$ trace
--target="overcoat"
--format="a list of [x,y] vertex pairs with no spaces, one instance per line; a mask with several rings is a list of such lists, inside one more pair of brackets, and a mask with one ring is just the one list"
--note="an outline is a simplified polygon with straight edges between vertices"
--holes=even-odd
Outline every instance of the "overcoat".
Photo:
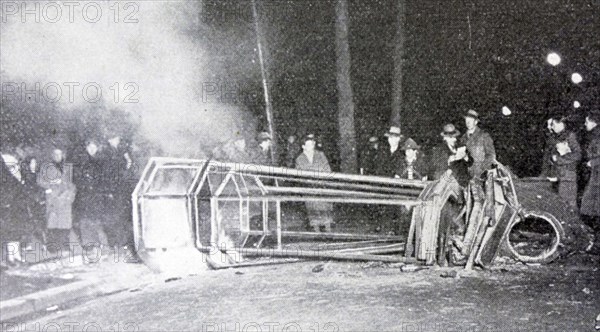
[[472,158],[472,163],[469,169],[469,174],[471,178],[480,178],[485,171],[489,170],[496,160],[496,154],[493,141],[490,135],[486,132],[479,128],[476,128],[472,134],[466,133],[462,136],[461,143],[466,146],[470,159]]
[[589,133],[590,137],[586,149],[586,160],[591,163],[590,177],[584,192],[582,199],[580,212],[584,215],[593,216],[600,216],[600,126],[598,126]]
[[48,229],[60,229],[67,230],[72,228],[73,224],[73,219],[72,208],[76,193],[76,188],[74,184],[64,181],[57,181],[44,185],[46,188],[46,216],[47,222],[46,224]]
[[[326,157],[322,151],[315,150],[312,162],[312,164],[309,160],[305,153],[301,153],[296,159],[296,169],[302,170],[313,171],[323,173],[327,173],[331,172],[330,166]],[[306,204],[307,209],[315,211],[332,211],[333,207],[332,203],[326,202],[315,202],[307,201]]]

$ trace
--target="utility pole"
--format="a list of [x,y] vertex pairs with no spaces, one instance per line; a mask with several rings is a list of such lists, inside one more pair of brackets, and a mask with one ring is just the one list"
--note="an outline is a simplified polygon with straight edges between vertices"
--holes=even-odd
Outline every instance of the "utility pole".
[[261,28],[259,22],[259,18],[256,4],[256,0],[251,0],[252,9],[258,50],[260,67],[264,93],[266,117],[267,118],[268,128],[270,134],[272,138],[271,153],[271,159],[274,164],[277,160],[276,145],[277,140],[276,140],[274,124],[271,98],[268,85],[269,79],[264,57],[263,46],[265,42],[262,36]]

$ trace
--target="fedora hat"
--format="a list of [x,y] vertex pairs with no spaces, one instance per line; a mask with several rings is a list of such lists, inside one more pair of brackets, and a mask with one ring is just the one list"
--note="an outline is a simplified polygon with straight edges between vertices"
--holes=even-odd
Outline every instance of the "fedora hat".
[[473,119],[479,120],[479,114],[475,110],[469,109],[464,116],[465,118],[468,117],[475,118]]
[[420,147],[412,138],[408,138],[404,143],[402,147],[402,150],[406,150],[410,149],[415,150],[419,150],[420,148]]
[[312,141],[311,140],[316,142],[316,135],[312,133],[307,133],[303,138],[302,142],[304,143],[308,141]]
[[439,135],[446,137],[456,137],[460,136],[461,133],[456,128],[453,124],[446,124],[443,128],[443,132]]
[[391,126],[388,132],[383,135],[386,137],[395,136],[400,137],[401,135],[401,131],[400,127],[396,126]]
[[378,137],[374,136],[372,136],[369,138],[369,142],[371,143],[375,143],[379,141]]

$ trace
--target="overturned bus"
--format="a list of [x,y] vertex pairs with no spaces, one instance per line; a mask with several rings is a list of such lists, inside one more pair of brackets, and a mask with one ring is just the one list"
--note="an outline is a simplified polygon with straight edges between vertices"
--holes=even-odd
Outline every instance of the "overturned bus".
[[[563,255],[586,249],[593,240],[590,231],[573,211],[552,192],[533,180],[521,181],[502,165],[488,172],[483,205],[476,208],[469,190],[460,187],[449,171],[438,181],[407,180],[337,173],[323,173],[268,166],[202,160],[156,157],[149,161],[133,193],[133,221],[136,250],[145,262],[159,269],[180,268],[194,269],[243,266],[278,263],[306,259],[401,262],[429,265],[456,265],[489,267],[499,255],[528,263],[548,263]],[[329,232],[309,231],[305,206],[306,202],[327,202],[332,204],[334,227]],[[379,226],[385,221],[404,231],[382,233]]]

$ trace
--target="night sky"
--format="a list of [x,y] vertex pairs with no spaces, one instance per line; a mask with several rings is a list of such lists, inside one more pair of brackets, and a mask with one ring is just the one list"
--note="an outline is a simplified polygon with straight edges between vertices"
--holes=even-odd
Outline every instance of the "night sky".
[[[434,143],[443,123],[454,122],[463,127],[461,115],[467,108],[475,108],[482,116],[482,126],[490,131],[495,139],[500,161],[513,166],[518,173],[531,176],[537,172],[539,165],[531,165],[530,158],[538,158],[543,142],[541,131],[548,114],[580,114],[598,99],[600,72],[600,1],[522,1],[518,0],[488,1],[429,0],[406,3],[406,46],[404,64],[402,126],[404,133],[423,143]],[[259,8],[268,51],[269,69],[277,129],[280,135],[313,130],[322,134],[333,162],[338,162],[335,153],[337,101],[335,79],[335,15],[333,1],[263,1]],[[352,82],[356,112],[356,129],[359,140],[363,142],[372,134],[382,134],[388,125],[391,108],[393,61],[397,8],[393,0],[350,1],[350,40],[352,63]],[[226,1],[206,4],[204,14],[225,29],[230,29],[231,39],[238,38],[238,52],[231,58],[231,72],[245,73],[237,78],[256,95],[252,108],[260,115],[263,109],[258,62],[245,61],[256,58],[253,28],[244,12],[249,9],[249,2]],[[559,53],[563,61],[557,68],[548,65],[544,58],[551,50]],[[568,79],[575,70],[583,75],[585,81],[577,86]],[[508,106],[513,113],[508,117],[501,116],[501,106]],[[571,106],[576,99],[582,102],[583,108],[575,111]],[[255,65],[256,71],[245,70]]]
[[[405,135],[428,147],[436,143],[443,124],[453,122],[464,132],[462,114],[471,107],[481,114],[481,126],[488,130],[495,140],[499,161],[510,166],[520,175],[536,175],[539,170],[545,120],[552,114],[572,114],[576,126],[580,126],[584,112],[598,102],[600,94],[600,0],[473,1],[455,0],[406,0],[404,74],[401,127]],[[129,35],[132,45],[127,49],[114,49],[128,56],[121,65],[127,68],[152,68],[152,76],[138,78],[148,98],[144,108],[161,102],[163,80],[151,77],[167,77],[177,84],[170,85],[171,102],[167,108],[177,109],[189,128],[163,128],[154,132],[186,133],[197,128],[193,121],[204,121],[209,129],[230,104],[257,117],[258,130],[267,129],[259,60],[250,0],[204,0],[202,7],[175,1],[151,9],[162,14],[166,21],[156,22],[143,14],[139,32],[161,39],[166,48],[172,47],[188,53],[178,56],[151,48],[140,55],[132,51],[140,48],[133,32]],[[339,163],[338,150],[336,65],[335,42],[335,0],[272,1],[257,0],[279,148],[283,146],[287,135],[314,132],[322,136],[325,152],[335,168]],[[351,56],[351,79],[354,97],[356,133],[360,151],[370,135],[383,135],[390,123],[392,96],[393,60],[397,26],[397,5],[395,0],[349,0],[349,40]],[[2,104],[3,138],[16,142],[25,141],[33,128],[41,127],[37,135],[43,140],[47,135],[52,117],[57,131],[73,116],[86,137],[99,121],[86,121],[87,117],[110,117],[111,112],[99,112],[92,108],[76,113],[62,112],[54,105],[13,105],[7,101]],[[204,96],[186,105],[180,98],[201,92],[207,83],[220,85],[220,96],[208,98],[211,103],[198,103]],[[145,109],[140,113],[146,124],[168,124],[162,108],[152,111]],[[561,55],[562,63],[555,68],[544,60],[551,50]],[[190,140],[199,144],[190,149],[209,151],[214,147],[193,135]],[[577,86],[569,80],[573,71],[582,74],[584,81]],[[148,67],[148,60],[158,55],[162,55],[160,67]],[[171,38],[175,31],[183,31],[186,40],[179,44]],[[202,116],[196,113],[214,107],[212,116]],[[502,116],[502,106],[510,107],[512,116]],[[112,41],[100,35],[95,37],[114,46],[119,40]],[[8,131],[19,121],[26,125],[23,129]],[[110,80],[135,79],[128,76],[122,78],[111,72]],[[575,100],[581,101],[582,107],[576,110],[572,105]],[[41,117],[37,109],[51,108]],[[190,94],[176,92],[190,88],[194,84]],[[225,139],[232,133],[217,133]],[[114,61],[99,58],[110,66]],[[7,48],[4,41],[3,52],[8,55]]]

